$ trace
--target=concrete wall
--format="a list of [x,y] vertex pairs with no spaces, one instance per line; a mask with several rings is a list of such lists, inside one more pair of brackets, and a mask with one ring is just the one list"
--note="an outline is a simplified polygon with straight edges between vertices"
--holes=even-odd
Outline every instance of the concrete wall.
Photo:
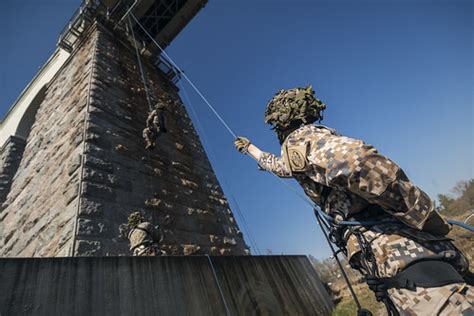
[[193,256],[191,257],[128,257],[82,258],[10,259],[0,259],[0,314],[7,315],[186,315],[330,315],[333,305],[320,280],[306,257],[300,256],[269,256],[257,257],[245,256],[241,257],[225,256],[215,257]]
[[123,226],[129,213],[134,210],[142,210],[148,219],[162,228],[164,250],[171,254],[245,254],[248,249],[187,113],[178,96],[176,87],[143,59],[147,80],[154,100],[165,92],[174,98],[175,104],[169,107],[165,114],[168,132],[159,138],[157,147],[152,151],[145,151],[142,134],[148,109],[135,55],[130,45],[122,41],[120,34],[114,34],[106,28],[96,24],[45,91],[45,97],[39,108],[16,176],[6,200],[6,206],[1,216],[4,222],[3,243],[0,247],[0,256],[50,256],[81,255],[90,256],[129,255],[128,242],[124,235]]

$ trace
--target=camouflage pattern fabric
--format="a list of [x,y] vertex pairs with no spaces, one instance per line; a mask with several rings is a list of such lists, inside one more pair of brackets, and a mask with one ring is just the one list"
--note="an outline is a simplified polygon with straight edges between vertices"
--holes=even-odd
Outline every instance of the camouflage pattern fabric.
[[146,245],[140,245],[140,246],[134,249],[133,252],[133,256],[158,256],[165,255],[165,252],[161,251],[157,245],[150,245],[144,246]]
[[[389,277],[394,276],[412,262],[422,259],[451,259],[454,266],[461,270],[467,269],[467,261],[448,238],[423,231],[428,220],[434,218],[443,225],[448,225],[434,209],[433,203],[427,194],[411,183],[401,168],[391,160],[379,154],[375,148],[359,140],[339,135],[333,130],[321,125],[306,125],[292,132],[282,144],[282,156],[278,157],[270,153],[263,153],[259,162],[260,167],[282,177],[294,177],[303,188],[306,194],[325,212],[333,216],[338,215],[347,218],[364,214],[370,205],[378,205],[383,211],[376,215],[378,220],[389,220],[395,217],[404,224],[386,224],[373,226],[368,229],[361,228],[362,233],[370,244],[375,257],[380,277]],[[438,288],[420,289],[415,293],[404,289],[388,291],[396,307],[409,316],[413,311],[433,315],[445,308],[447,312],[459,308],[469,311],[470,305],[466,298],[472,294],[473,289],[462,283]],[[357,261],[361,251],[355,235],[347,231],[345,238],[347,242],[348,261]],[[439,306],[430,302],[430,297],[436,298],[437,302],[445,302]],[[451,306],[451,301],[462,301],[461,307]],[[328,195],[322,196],[330,188]]]
[[157,244],[159,240],[159,234],[155,227],[151,223],[147,222],[142,222],[135,227],[130,230],[128,237],[130,244],[130,250],[132,251],[134,256],[142,256],[159,255],[160,253],[159,249]]
[[412,291],[405,289],[389,289],[389,294],[392,300],[399,310],[401,315],[426,316],[439,315],[443,316],[454,315],[474,315],[474,294],[473,287],[465,284],[451,284],[440,287],[432,288],[424,288],[418,287],[416,291]]
[[[370,204],[375,204],[380,206],[387,212],[411,227],[422,229],[430,214],[435,214],[433,203],[427,194],[412,184],[408,179],[401,168],[389,159],[379,154],[373,146],[366,144],[362,141],[339,135],[333,130],[321,125],[306,125],[292,132],[285,140],[282,146],[282,158],[269,153],[263,153],[259,163],[262,168],[273,172],[281,177],[294,177],[304,189],[306,194],[327,213],[336,210],[346,216],[358,213]],[[329,196],[323,201],[321,195],[325,186],[333,189]]]
[[[380,278],[395,276],[407,266],[417,261],[425,259],[443,258],[462,272],[467,270],[467,260],[451,242],[448,238],[434,235],[405,226],[391,223],[383,225],[376,225],[369,228],[360,228],[371,247],[375,257]],[[458,315],[474,313],[474,287],[463,284],[453,284],[432,288],[417,287],[416,291],[405,289],[389,289],[388,293],[401,315]],[[349,263],[355,264],[359,260],[360,246],[355,236],[348,231],[346,237]],[[360,268],[361,273],[366,274],[363,268]]]
[[304,124],[312,123],[323,118],[322,111],[326,108],[325,104],[315,97],[315,93],[311,85],[304,88],[297,88],[285,90],[279,90],[267,105],[265,113],[265,123],[271,124],[274,129],[285,129],[295,122],[306,123]]
[[156,140],[160,133],[167,132],[164,125],[164,121],[163,112],[165,108],[165,103],[158,103],[152,111],[148,115],[146,122],[146,126],[143,131],[142,135],[145,141],[145,149],[153,149],[156,145]]
[[143,139],[144,137],[145,143],[145,149],[153,149],[156,145],[156,138],[157,136],[153,128],[147,127],[143,130],[142,135]]

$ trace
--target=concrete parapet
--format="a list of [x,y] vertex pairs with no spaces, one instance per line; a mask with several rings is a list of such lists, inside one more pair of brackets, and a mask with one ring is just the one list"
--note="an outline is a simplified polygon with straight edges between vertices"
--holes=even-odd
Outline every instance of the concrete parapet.
[[329,315],[334,305],[306,256],[239,256],[217,257],[197,256],[171,257],[98,257],[18,259],[0,259],[0,314],[5,315],[187,315]]

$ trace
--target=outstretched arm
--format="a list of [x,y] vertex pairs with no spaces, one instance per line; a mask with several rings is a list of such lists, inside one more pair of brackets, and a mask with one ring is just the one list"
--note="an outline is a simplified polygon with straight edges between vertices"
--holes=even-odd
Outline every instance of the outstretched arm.
[[238,151],[242,153],[247,154],[256,160],[260,166],[263,169],[273,173],[280,177],[290,177],[291,173],[288,167],[285,163],[282,158],[270,153],[265,152],[261,151],[258,147],[250,143],[248,139],[244,137],[237,137],[234,143]]

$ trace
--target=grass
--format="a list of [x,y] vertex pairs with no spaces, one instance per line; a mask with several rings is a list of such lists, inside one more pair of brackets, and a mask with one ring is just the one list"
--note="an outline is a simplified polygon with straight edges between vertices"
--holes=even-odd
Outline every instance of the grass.
[[[371,311],[373,315],[387,315],[384,304],[383,303],[377,302],[372,291],[364,284],[359,284],[353,287],[359,300],[361,304],[362,308],[367,309]],[[333,312],[332,316],[353,316],[357,314],[357,307],[355,302],[350,294],[349,290],[347,289],[344,294],[340,302],[336,306],[335,310]]]

